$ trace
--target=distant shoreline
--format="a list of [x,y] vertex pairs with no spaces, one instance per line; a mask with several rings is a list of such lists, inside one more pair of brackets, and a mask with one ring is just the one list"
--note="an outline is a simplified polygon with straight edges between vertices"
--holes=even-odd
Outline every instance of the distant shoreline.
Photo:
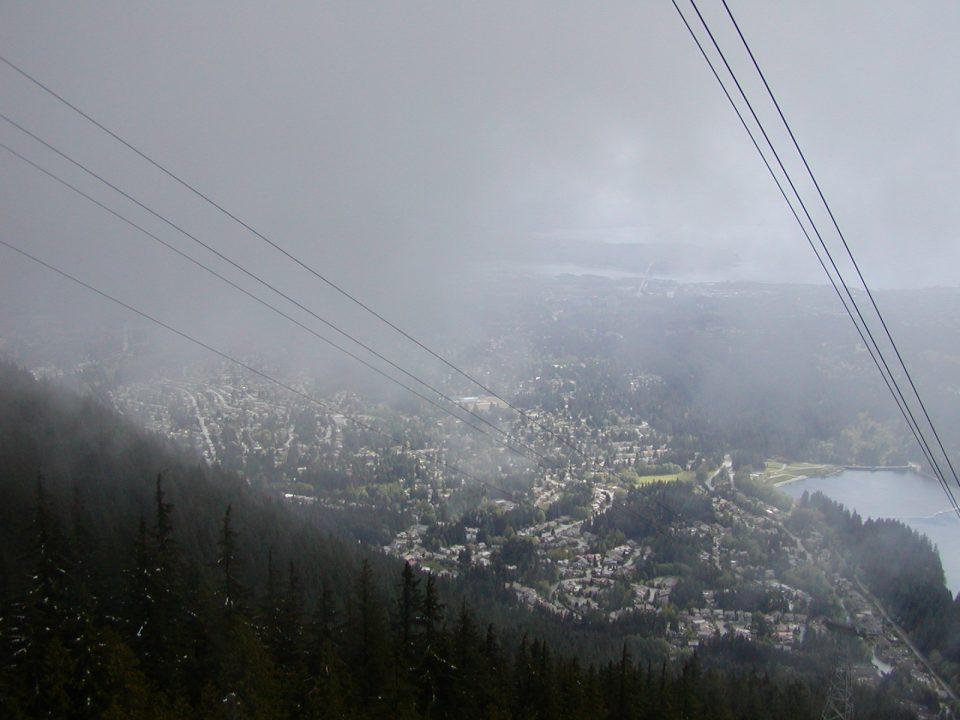
[[[912,472],[932,480],[937,480],[937,478],[916,465],[907,464],[909,465],[887,466],[873,466],[851,465],[839,466],[829,472],[823,474],[819,474],[811,477],[823,478],[835,476],[845,471],[878,472]],[[777,488],[805,480],[810,479],[811,476],[805,475],[798,476],[777,482],[773,486]]]
[[801,475],[774,483],[773,487],[777,488],[798,482],[810,479],[811,477],[820,478],[831,477],[851,468],[838,467],[825,473],[811,476],[805,475]]
[[[772,487],[777,488],[812,478],[817,478],[833,476],[847,469],[841,466],[823,465],[820,466],[803,463],[808,467],[802,468],[808,470],[811,474],[800,474],[772,483]],[[790,464],[785,463],[783,470]]]
[[869,466],[847,465],[842,467],[842,469],[847,470],[865,471],[869,472],[884,471],[904,472],[909,471],[919,472],[918,468],[912,465],[890,466]]

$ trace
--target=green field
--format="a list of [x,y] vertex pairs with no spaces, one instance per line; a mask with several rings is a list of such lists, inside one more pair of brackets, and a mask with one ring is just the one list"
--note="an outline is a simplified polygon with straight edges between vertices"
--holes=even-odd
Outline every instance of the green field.
[[761,480],[766,483],[772,485],[805,477],[821,477],[836,472],[839,468],[832,465],[798,462],[788,462],[776,460],[768,460],[765,464],[765,468],[761,476]]
[[625,485],[632,484],[639,486],[657,482],[690,481],[695,480],[695,472],[691,471],[682,471],[679,473],[671,473],[659,475],[640,476],[631,470],[623,469],[619,474]]

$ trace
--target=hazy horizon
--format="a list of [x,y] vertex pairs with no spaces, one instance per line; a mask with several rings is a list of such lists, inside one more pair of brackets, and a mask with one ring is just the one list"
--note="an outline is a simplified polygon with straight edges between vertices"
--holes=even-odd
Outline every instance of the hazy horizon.
[[[578,242],[587,249],[633,243],[671,250],[689,262],[709,260],[710,280],[823,283],[820,268],[670,4],[617,3],[600,8],[532,3],[450,7],[423,2],[390,7],[345,3],[263,10],[252,4],[157,6],[120,3],[56,9],[41,3],[5,7],[0,28],[4,55],[310,265],[402,323],[458,321],[473,309],[474,268],[500,262],[556,263],[557,245]],[[960,250],[955,234],[960,209],[952,200],[960,151],[952,123],[959,67],[949,28],[959,21],[960,7],[943,2],[776,5],[742,2],[733,7],[804,146],[867,277],[875,287],[955,286]],[[236,294],[2,150],[2,237],[131,302],[200,331],[255,321],[258,313]],[[11,70],[0,65],[1,111],[195,235],[294,295],[324,308],[342,323],[363,326],[365,319],[312,277]],[[179,247],[245,284],[247,279],[4,122],[0,140]],[[0,277],[5,314],[30,305],[39,294],[66,305],[78,297],[59,280],[3,249]],[[749,70],[719,6],[704,7],[744,79]]]

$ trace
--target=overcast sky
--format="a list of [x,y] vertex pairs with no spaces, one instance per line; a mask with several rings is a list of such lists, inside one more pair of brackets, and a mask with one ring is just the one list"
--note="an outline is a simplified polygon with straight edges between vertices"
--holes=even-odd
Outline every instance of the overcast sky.
[[[481,263],[546,252],[551,239],[681,244],[725,255],[710,278],[822,282],[819,267],[668,0],[616,2],[144,3],[125,1],[89,3],[5,3],[0,6],[0,46],[4,55],[321,271],[390,310],[435,304]],[[733,9],[767,74],[868,277],[878,286],[957,285],[960,145],[955,123],[960,104],[960,4],[950,1],[789,2],[730,0]],[[230,302],[229,294],[198,293],[207,280],[129,229],[0,150],[0,235],[145,306]],[[288,289],[334,304],[310,278],[5,66],[0,68],[0,110],[207,241]],[[1,121],[0,139],[193,253],[194,246]],[[0,281],[7,313],[56,284],[0,248]],[[749,76],[718,0],[701,2],[745,79]]]

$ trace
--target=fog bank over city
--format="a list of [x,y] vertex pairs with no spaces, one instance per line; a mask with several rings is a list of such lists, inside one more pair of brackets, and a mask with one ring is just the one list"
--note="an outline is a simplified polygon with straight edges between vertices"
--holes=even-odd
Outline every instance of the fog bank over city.
[[[818,265],[669,3],[616,3],[597,8],[531,3],[452,7],[422,3],[387,7],[347,3],[263,9],[251,4],[161,6],[103,2],[92,7],[11,6],[3,10],[0,37],[5,56],[320,272],[406,323],[463,322],[475,306],[466,281],[513,264],[554,265],[559,254],[600,257],[605,268],[720,281],[824,282]],[[960,19],[953,3],[776,4],[745,2],[735,8],[871,282],[885,287],[955,286],[957,206],[952,200],[960,152],[953,126],[959,65],[949,31]],[[232,291],[4,151],[0,207],[4,238],[120,296],[201,332],[242,322],[269,322]],[[297,297],[310,298],[346,323],[362,323],[361,316],[305,272],[5,66],[0,71],[5,114],[183,228]],[[1,141],[233,278],[237,272],[5,122],[0,129]],[[10,256],[1,263],[4,314],[39,303],[77,305],[79,295],[22,259]],[[613,243],[637,248],[627,266],[609,250]],[[662,260],[679,256],[692,269]]]

